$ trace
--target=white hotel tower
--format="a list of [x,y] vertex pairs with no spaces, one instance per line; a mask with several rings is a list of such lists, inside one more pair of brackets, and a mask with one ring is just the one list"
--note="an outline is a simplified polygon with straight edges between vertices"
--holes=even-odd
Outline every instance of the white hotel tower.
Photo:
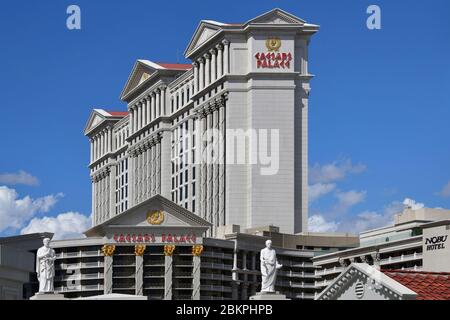
[[[137,60],[121,95],[121,100],[127,103],[128,112],[116,112],[94,109],[85,128],[85,135],[90,138],[91,155],[89,167],[92,180],[92,199],[93,227],[159,194],[210,222],[216,227],[227,225],[240,225],[243,229],[276,224],[284,234],[306,231],[308,203],[307,187],[308,99],[312,75],[308,71],[308,43],[318,27],[279,9],[274,9],[243,24],[229,24],[206,20],[200,22],[185,51],[185,56],[193,64],[172,64]],[[261,169],[269,165],[260,163],[228,163],[227,155],[233,151],[228,134],[232,129],[251,130],[267,129],[270,137],[272,132],[279,130],[279,154],[276,175],[263,175]],[[219,139],[219,161],[211,164],[199,161],[207,144],[198,137],[211,128],[220,130],[223,140]],[[248,143],[244,149],[248,158],[251,149]],[[277,150],[269,148],[269,154],[276,157]],[[212,237],[218,228],[212,228]]]

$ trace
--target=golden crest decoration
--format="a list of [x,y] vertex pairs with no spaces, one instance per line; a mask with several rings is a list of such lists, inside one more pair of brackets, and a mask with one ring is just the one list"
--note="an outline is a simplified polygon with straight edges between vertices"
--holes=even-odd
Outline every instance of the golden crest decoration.
[[115,249],[115,245],[103,245],[102,249],[101,250],[104,256],[112,256],[114,253]]
[[278,51],[281,46],[281,42],[280,38],[276,37],[271,37],[273,38],[268,38],[266,41],[266,46],[269,51]]
[[175,245],[165,245],[164,248],[164,255],[167,256],[172,256],[175,249]]
[[161,225],[164,220],[165,216],[163,211],[159,210],[155,211],[152,211],[147,213],[147,215],[146,219],[149,224],[154,225]]
[[199,257],[203,251],[203,249],[204,249],[202,245],[196,245],[192,246],[192,252],[193,256],[195,256]]
[[146,249],[146,245],[138,244],[139,245],[135,245],[135,255],[138,256],[143,256]]

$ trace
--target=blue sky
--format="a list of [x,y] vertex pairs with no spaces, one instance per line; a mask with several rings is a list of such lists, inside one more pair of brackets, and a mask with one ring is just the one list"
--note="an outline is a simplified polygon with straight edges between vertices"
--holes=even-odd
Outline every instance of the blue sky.
[[[309,161],[315,175],[311,182],[323,195],[311,203],[310,215],[321,218],[312,221],[317,230],[356,230],[353,221],[369,218],[374,222],[358,224],[358,229],[385,223],[391,216],[392,209],[407,196],[430,207],[450,207],[450,187],[442,192],[450,181],[450,155],[448,127],[450,116],[450,64],[448,60],[450,49],[450,3],[446,0],[419,1],[307,0],[291,1],[230,1],[212,6],[209,1],[48,1],[18,1],[2,3],[0,13],[0,77],[2,116],[0,151],[0,235],[17,234],[26,227],[33,231],[44,225],[61,228],[65,221],[74,226],[75,234],[89,222],[79,215],[90,215],[91,197],[89,174],[87,169],[89,146],[82,130],[93,107],[124,110],[126,106],[118,98],[136,58],[168,62],[184,62],[183,52],[200,19],[211,19],[226,22],[243,22],[275,7],[279,7],[321,27],[310,44],[310,72],[316,75],[312,82],[309,117]],[[66,28],[66,9],[72,3],[81,7],[82,30],[71,31]],[[366,29],[366,9],[371,3],[381,7],[382,30]],[[35,229],[29,225],[33,217]]]

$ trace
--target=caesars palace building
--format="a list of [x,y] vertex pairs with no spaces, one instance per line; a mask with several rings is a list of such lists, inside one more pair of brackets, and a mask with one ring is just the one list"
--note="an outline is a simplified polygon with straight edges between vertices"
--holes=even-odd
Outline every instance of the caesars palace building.
[[[116,294],[153,299],[247,299],[260,290],[260,270],[259,253],[267,239],[272,239],[281,268],[277,273],[276,290],[290,299],[332,298],[344,290],[339,275],[355,263],[377,265],[383,269],[405,269],[409,272],[428,270],[440,272],[450,271],[450,249],[445,243],[450,231],[450,211],[441,209],[406,210],[397,216],[394,226],[364,232],[360,235],[312,233],[307,232],[308,195],[307,190],[308,99],[312,75],[308,71],[308,44],[318,27],[279,9],[275,9],[241,24],[229,24],[206,20],[200,22],[184,53],[193,64],[163,63],[140,60],[136,62],[120,97],[129,107],[125,112],[94,109],[86,125],[85,134],[90,140],[90,175],[92,182],[92,227],[85,232],[86,238],[51,241],[56,252],[54,290],[68,298],[80,298]],[[47,233],[0,238],[0,299],[27,299],[36,292],[37,282],[33,256]],[[356,290],[361,297],[361,283]],[[368,270],[358,265],[358,270]]]
[[[291,299],[313,299],[316,292],[312,252],[298,249],[308,236],[294,235],[307,231],[307,150],[308,98],[312,76],[308,71],[308,47],[311,36],[320,28],[279,9],[275,9],[241,24],[229,24],[206,20],[201,21],[186,48],[185,55],[193,64],[161,63],[144,60],[136,62],[121,94],[121,100],[127,103],[128,111],[122,112],[94,109],[86,125],[85,134],[90,140],[90,174],[92,181],[92,228],[85,232],[85,239],[52,241],[52,246],[57,251],[55,289],[69,298],[115,293],[147,296],[152,299],[246,299],[260,288],[259,253],[268,237],[263,235],[276,233],[281,239],[274,241],[279,260],[284,266],[279,273],[277,289]],[[256,135],[259,140],[257,162],[248,162],[254,147],[250,142]],[[348,247],[348,242],[356,239],[337,236],[331,247]],[[311,236],[311,241],[326,242],[328,238]],[[244,161],[238,159],[243,150]],[[255,136],[248,135],[249,130],[254,132]],[[270,146],[262,145],[268,139]]]

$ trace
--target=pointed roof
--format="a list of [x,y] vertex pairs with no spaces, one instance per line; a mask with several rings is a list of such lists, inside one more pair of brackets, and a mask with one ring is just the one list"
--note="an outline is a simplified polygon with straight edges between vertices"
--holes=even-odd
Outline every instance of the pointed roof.
[[186,57],[193,51],[198,47],[214,36],[219,33],[226,24],[218,22],[211,20],[201,20],[196,29],[184,53]]
[[135,63],[123,90],[121,94],[121,100],[125,101],[128,97],[145,83],[149,81],[155,77],[159,73],[171,73],[184,72],[192,68],[192,64],[176,63],[160,63],[149,61],[150,60],[139,59]]
[[291,27],[293,26],[303,28],[311,32],[317,31],[318,26],[316,25],[306,23],[306,21],[279,8],[275,8],[269,11],[247,21],[247,22],[240,24],[223,23],[212,20],[201,20],[196,29],[184,53],[186,57],[190,57],[198,48],[211,39],[218,36],[225,30],[243,30],[251,26],[276,25],[283,25]]
[[[130,229],[159,229],[163,228],[188,229],[199,230],[202,234],[213,225],[205,220],[186,209],[178,205],[162,196],[158,194],[149,199],[133,207],[86,231],[84,234],[89,237],[98,236],[104,236],[113,230],[117,230],[121,228]],[[150,225],[147,221],[147,213],[159,210],[164,211],[165,217],[163,223],[159,225]]]
[[306,21],[279,8],[275,8],[254,18],[246,22],[244,26],[251,24],[292,24],[305,25]]
[[376,268],[365,263],[352,263],[321,292],[316,298],[316,300],[356,300],[360,299],[371,300],[407,300],[416,299],[417,293],[409,288],[393,279]]
[[129,114],[128,113],[127,111],[107,111],[103,109],[100,109],[96,108],[98,109],[93,109],[89,117],[85,127],[84,134],[88,135],[96,128],[101,124],[107,121],[118,121]]

